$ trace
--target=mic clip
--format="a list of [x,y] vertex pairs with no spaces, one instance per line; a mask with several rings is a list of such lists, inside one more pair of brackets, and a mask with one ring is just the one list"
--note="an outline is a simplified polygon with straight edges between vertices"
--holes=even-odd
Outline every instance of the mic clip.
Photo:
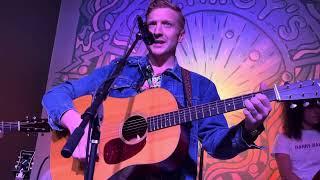
[[147,80],[148,79],[149,79],[153,77],[153,70],[150,64],[146,66],[145,76]]

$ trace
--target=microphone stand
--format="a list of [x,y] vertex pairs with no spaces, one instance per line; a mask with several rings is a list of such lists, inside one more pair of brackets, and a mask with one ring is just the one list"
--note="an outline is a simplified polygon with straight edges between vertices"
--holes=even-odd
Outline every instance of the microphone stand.
[[100,127],[99,118],[97,117],[97,113],[98,109],[102,103],[107,97],[110,88],[115,79],[118,77],[126,63],[129,56],[133,50],[139,40],[141,40],[143,36],[139,31],[136,35],[136,38],[131,46],[124,56],[120,59],[116,68],[113,72],[111,76],[99,87],[91,105],[86,110],[81,116],[82,120],[80,124],[70,136],[67,141],[67,142],[61,151],[61,155],[66,158],[72,157],[71,156],[79,142],[84,133],[85,128],[89,121],[91,122],[92,126],[91,139],[90,141],[91,145],[89,157],[89,165],[87,169],[85,179],[87,180],[91,180],[93,179],[97,150],[100,138]]

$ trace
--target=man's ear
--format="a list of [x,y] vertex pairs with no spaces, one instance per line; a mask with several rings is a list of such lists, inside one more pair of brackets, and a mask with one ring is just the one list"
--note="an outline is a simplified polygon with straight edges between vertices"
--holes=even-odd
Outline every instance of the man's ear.
[[185,35],[185,31],[183,28],[180,32],[178,39],[178,41],[180,44],[183,40]]

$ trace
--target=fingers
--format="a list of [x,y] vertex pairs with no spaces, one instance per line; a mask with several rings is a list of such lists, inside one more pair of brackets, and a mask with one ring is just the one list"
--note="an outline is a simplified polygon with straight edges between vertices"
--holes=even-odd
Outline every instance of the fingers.
[[86,151],[88,135],[88,125],[85,129],[85,131],[79,143],[74,151],[72,155],[73,157],[80,160],[81,161],[85,161],[86,157]]
[[272,108],[269,100],[265,95],[258,93],[260,94],[258,94],[250,99],[251,100],[245,100],[245,106],[250,113],[251,113],[253,117],[258,116],[259,116],[260,113],[263,117],[268,115]]
[[[260,110],[260,112],[264,115],[268,115],[272,109],[270,102],[270,101],[267,97],[266,95],[262,94],[258,93],[260,94],[258,94],[255,96],[258,100],[260,105],[259,104]],[[259,112],[259,109],[258,110]]]
[[255,128],[261,124],[266,118],[270,112],[272,108],[271,107],[269,99],[264,95],[259,93],[260,94],[257,94],[253,97],[249,99],[246,99],[244,102],[246,108],[243,111],[244,114],[246,118],[246,127],[250,127],[248,128],[251,129]]
[[254,97],[249,100],[245,100],[245,104],[246,108],[244,111],[245,116],[254,122],[257,120],[261,120],[262,118],[262,114],[260,112],[262,107],[261,103],[258,102],[257,98]]

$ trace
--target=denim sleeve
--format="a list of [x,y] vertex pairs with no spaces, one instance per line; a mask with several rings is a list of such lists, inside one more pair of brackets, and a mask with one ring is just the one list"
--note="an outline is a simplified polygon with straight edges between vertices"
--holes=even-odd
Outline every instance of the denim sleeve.
[[116,64],[116,60],[113,60],[109,65],[99,68],[95,70],[90,74],[77,80],[67,81],[50,89],[50,90],[45,93],[42,100],[42,104],[48,115],[48,121],[51,127],[55,130],[61,131],[63,129],[60,123],[60,119],[65,112],[71,109],[75,109],[72,101],[77,98],[81,96],[86,95],[93,94],[97,89],[110,74]]
[[[256,148],[256,145],[252,143],[257,137],[252,138],[249,143],[243,138],[244,130],[242,123],[239,124],[230,128],[229,128],[226,120],[223,114],[212,117],[206,118],[200,121],[199,122],[199,128],[198,135],[201,142],[204,148],[207,152],[209,154],[215,158],[220,159],[229,159],[248,149],[252,148]],[[210,82],[209,87],[202,98],[203,102],[200,103],[205,103],[213,101],[220,99],[214,84]]]

